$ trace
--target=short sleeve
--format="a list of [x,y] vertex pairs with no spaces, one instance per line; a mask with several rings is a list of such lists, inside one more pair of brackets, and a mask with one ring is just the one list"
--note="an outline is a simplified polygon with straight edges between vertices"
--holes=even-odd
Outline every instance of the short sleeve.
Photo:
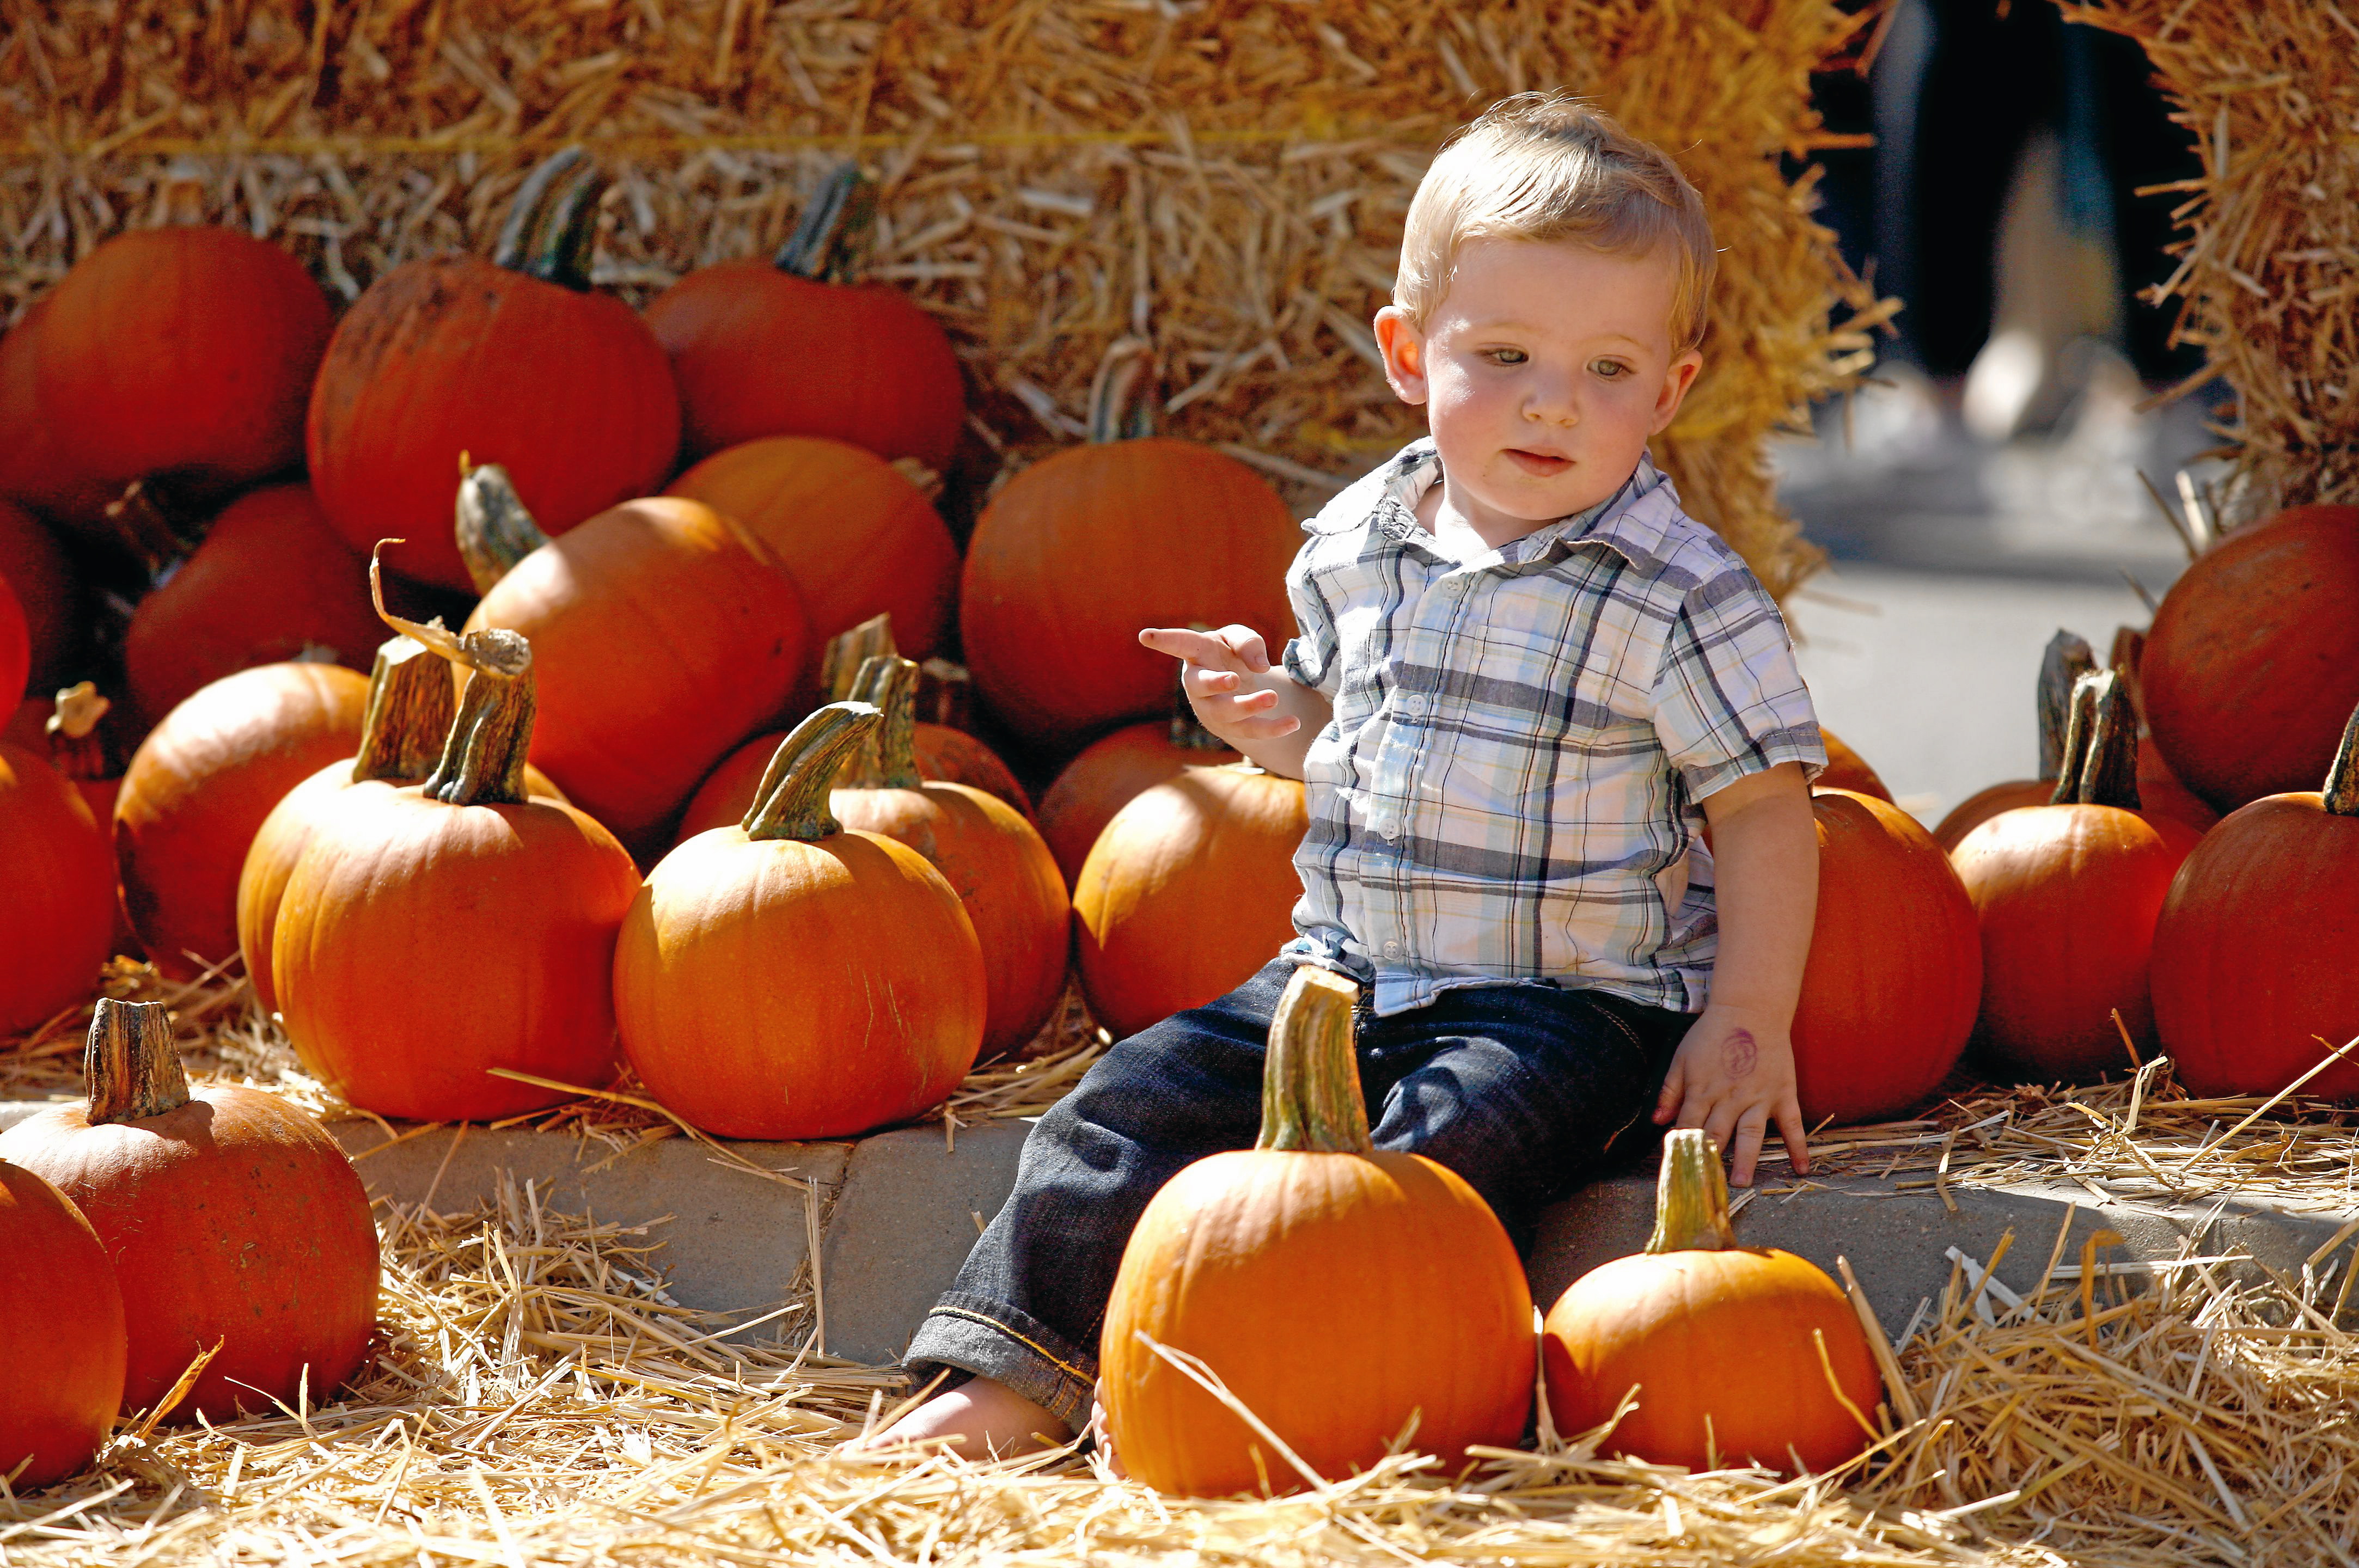
[[1300,685],[1318,690],[1332,703],[1337,694],[1339,676],[1337,633],[1332,612],[1318,590],[1309,568],[1310,558],[1321,540],[1314,535],[1303,546],[1288,571],[1286,584],[1299,632],[1285,649],[1281,662],[1288,674]]
[[1790,761],[1803,762],[1807,777],[1815,777],[1826,765],[1825,749],[1808,688],[1799,671],[1788,629],[1774,600],[1748,570],[1733,562],[1730,569],[1713,574],[1688,593],[1669,635],[1653,691],[1655,728],[1667,757],[1680,774],[1690,799],[1699,802],[1740,779]]

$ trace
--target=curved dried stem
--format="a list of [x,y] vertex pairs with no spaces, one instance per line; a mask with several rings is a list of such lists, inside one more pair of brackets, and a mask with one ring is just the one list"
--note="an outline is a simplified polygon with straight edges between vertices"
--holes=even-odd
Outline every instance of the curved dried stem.
[[1665,1136],[1659,1173],[1656,1227],[1644,1251],[1650,1255],[1674,1251],[1734,1249],[1737,1245],[1729,1216],[1727,1193],[1720,1150],[1702,1129],[1676,1129]]
[[1266,1058],[1261,1125],[1256,1149],[1373,1155],[1354,1044],[1354,1014],[1360,989],[1347,978],[1305,963],[1295,969],[1273,1017]]
[[816,841],[842,830],[828,808],[829,795],[845,755],[882,722],[882,711],[867,702],[848,701],[826,705],[807,717],[785,739],[775,752],[741,827],[749,839]]

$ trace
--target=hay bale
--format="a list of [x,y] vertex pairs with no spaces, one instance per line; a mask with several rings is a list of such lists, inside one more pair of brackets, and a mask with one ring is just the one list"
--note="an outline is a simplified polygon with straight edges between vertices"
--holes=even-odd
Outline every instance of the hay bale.
[[1767,432],[1857,378],[1878,308],[1810,217],[1810,177],[1789,182],[1779,158],[1830,145],[1810,103],[1809,75],[1855,40],[1859,23],[1828,0],[1586,0],[1544,6],[1415,0],[1315,6],[1184,7],[1063,0],[988,7],[935,0],[433,0],[364,6],[277,1],[50,0],[11,11],[12,47],[1,49],[0,293],[14,310],[107,233],[177,211],[239,224],[288,243],[347,299],[392,263],[428,253],[486,249],[505,200],[529,163],[567,141],[587,142],[614,171],[599,279],[639,298],[695,265],[775,248],[824,167],[849,152],[875,164],[886,181],[874,276],[905,287],[946,322],[968,360],[989,449],[1022,461],[1076,437],[1089,384],[1117,341],[1144,336],[1155,349],[1167,430],[1239,450],[1310,503],[1418,427],[1381,383],[1367,321],[1387,296],[1406,201],[1438,141],[1500,93],[1558,83],[1587,92],[1678,156],[1708,200],[1725,254],[1704,379],[1658,449],[1689,501],[1782,594],[1817,563],[1773,497],[1763,457]]
[[2201,177],[2156,189],[2184,196],[2175,216],[2188,236],[2171,248],[2180,264],[2152,297],[2181,301],[2173,339],[2202,347],[2209,363],[2189,388],[2220,374],[2235,393],[2234,469],[2222,502],[2227,524],[2254,521],[2285,506],[2359,499],[2359,164],[2352,155],[2359,126],[2359,9],[2330,0],[2247,0],[2191,5],[2181,0],[2060,0],[2068,19],[2122,34],[2141,43],[2203,162]]

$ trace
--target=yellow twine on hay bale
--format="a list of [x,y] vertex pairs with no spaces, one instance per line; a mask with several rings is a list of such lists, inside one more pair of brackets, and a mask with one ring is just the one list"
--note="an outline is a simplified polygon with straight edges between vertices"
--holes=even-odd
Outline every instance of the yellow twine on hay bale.
[[1868,328],[1887,316],[1811,218],[1811,176],[1788,181],[1779,159],[1826,146],[1808,79],[1860,39],[1861,21],[1826,0],[1620,0],[1466,5],[1430,0],[1218,8],[1052,1],[1014,6],[873,0],[453,0],[377,5],[60,0],[10,16],[16,46],[1,51],[0,237],[0,288],[15,309],[116,229],[178,217],[229,222],[288,243],[346,299],[398,259],[488,245],[508,195],[532,160],[580,139],[614,169],[598,280],[640,298],[698,264],[774,250],[825,166],[849,152],[876,166],[885,181],[873,276],[904,287],[946,322],[969,362],[991,448],[1023,461],[1078,436],[1088,388],[1111,345],[1144,335],[1159,363],[1166,430],[1236,449],[1310,503],[1419,427],[1376,373],[1367,320],[1388,294],[1406,200],[1440,139],[1498,95],[1549,85],[1586,92],[1675,155],[1708,200],[1724,252],[1703,380],[1658,449],[1686,498],[1781,595],[1818,564],[1773,496],[1764,442],[1866,368]]

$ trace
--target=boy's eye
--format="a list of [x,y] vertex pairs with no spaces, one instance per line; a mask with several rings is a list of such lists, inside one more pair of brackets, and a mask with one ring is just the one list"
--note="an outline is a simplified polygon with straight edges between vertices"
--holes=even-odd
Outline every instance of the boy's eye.
[[1620,362],[1605,359],[1592,362],[1590,368],[1593,373],[1605,379],[1616,379],[1627,373],[1629,367]]
[[1528,355],[1520,349],[1498,348],[1487,351],[1495,363],[1503,365],[1520,365],[1527,361]]

